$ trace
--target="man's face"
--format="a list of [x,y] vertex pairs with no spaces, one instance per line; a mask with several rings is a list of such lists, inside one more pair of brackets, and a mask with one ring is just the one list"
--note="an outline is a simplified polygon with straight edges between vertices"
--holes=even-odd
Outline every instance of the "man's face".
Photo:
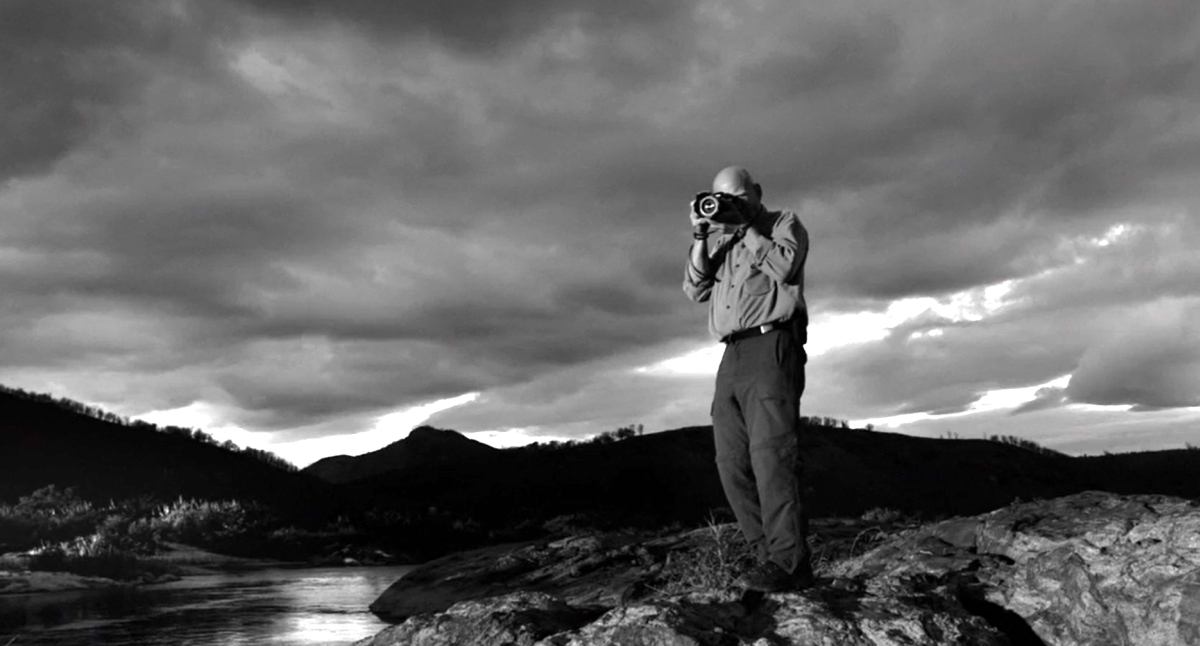
[[732,167],[722,171],[714,178],[712,187],[713,193],[720,193],[735,198],[739,207],[758,207],[760,196],[756,186],[747,172],[740,168]]

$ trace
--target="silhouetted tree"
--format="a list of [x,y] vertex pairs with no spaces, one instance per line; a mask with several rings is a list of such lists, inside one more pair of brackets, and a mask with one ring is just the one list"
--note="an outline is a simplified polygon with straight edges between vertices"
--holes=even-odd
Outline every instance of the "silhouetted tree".
[[993,435],[987,438],[991,441],[1016,446],[1040,454],[1054,456],[1065,456],[1065,454],[1055,450],[1044,447],[1034,441],[1014,435]]

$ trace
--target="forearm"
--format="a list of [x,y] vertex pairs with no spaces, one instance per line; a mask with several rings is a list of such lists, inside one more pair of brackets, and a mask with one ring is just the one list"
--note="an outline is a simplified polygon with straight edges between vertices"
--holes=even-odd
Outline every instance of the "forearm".
[[695,277],[697,281],[710,278],[711,274],[711,261],[709,252],[707,239],[696,239],[692,245],[689,254],[689,274]]
[[707,300],[712,288],[711,263],[706,239],[697,239],[693,243],[689,252],[688,259],[685,269],[685,278],[683,286],[685,292],[692,301],[701,302]]

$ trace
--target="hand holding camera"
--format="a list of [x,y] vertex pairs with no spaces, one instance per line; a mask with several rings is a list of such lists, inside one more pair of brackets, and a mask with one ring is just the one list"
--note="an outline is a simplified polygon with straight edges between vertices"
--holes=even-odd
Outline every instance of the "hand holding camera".
[[748,219],[742,210],[737,197],[721,193],[702,192],[698,194],[691,204],[691,221],[694,228],[705,223],[736,226],[744,224]]

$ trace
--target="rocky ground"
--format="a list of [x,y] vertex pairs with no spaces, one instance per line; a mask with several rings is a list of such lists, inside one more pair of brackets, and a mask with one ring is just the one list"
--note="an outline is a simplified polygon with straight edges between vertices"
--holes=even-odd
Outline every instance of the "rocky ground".
[[986,514],[914,526],[869,527],[832,521],[813,526],[820,585],[812,590],[785,594],[746,594],[726,586],[740,558],[725,526],[653,537],[622,534],[581,535],[554,541],[503,546],[454,555],[426,564],[397,582],[371,606],[374,613],[399,623],[355,646],[468,644],[530,646],[672,646],[891,645],[1200,646],[1200,503],[1176,498],[1087,492],[1062,498],[1014,504]]

